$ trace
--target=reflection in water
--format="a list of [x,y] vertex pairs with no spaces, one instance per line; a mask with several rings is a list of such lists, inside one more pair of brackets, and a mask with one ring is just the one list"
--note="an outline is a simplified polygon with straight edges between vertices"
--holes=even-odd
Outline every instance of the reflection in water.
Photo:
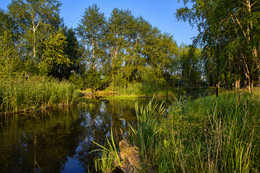
[[[94,160],[99,153],[90,151],[99,148],[91,142],[94,141],[102,145],[106,145],[106,138],[110,138],[111,128],[113,131],[113,136],[116,143],[122,139],[122,135],[127,135],[130,129],[128,123],[135,128],[135,102],[142,104],[147,104],[150,99],[144,99],[132,100],[115,99],[105,100],[89,100],[82,106],[72,109],[60,111],[54,110],[42,113],[38,113],[34,115],[20,115],[4,116],[0,117],[0,172],[56,172],[94,172]],[[165,105],[170,105],[172,101],[166,98]]]
[[[83,106],[73,109],[61,111],[54,110],[43,113],[38,113],[35,115],[16,115],[5,117],[0,117],[0,172],[87,172],[89,171],[94,172],[94,160],[97,156],[98,152],[90,152],[98,147],[93,144],[92,140],[100,144],[104,145],[107,137],[109,138],[111,130],[113,130],[115,142],[122,139],[122,135],[126,135],[129,129],[128,123],[134,126],[135,118],[135,112],[134,107],[136,100],[91,100]],[[148,101],[145,99],[137,101],[141,104]]]

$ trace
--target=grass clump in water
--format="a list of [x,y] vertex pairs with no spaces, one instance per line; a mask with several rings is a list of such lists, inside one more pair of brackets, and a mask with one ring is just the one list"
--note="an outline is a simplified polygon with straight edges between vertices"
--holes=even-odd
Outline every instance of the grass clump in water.
[[97,152],[101,152],[101,157],[95,161],[95,165],[96,171],[100,170],[103,172],[113,172],[117,167],[121,165],[120,157],[119,156],[115,142],[113,137],[113,133],[111,129],[111,143],[107,138],[108,148],[105,147],[93,141],[93,143],[94,143],[101,148],[93,151],[91,152],[99,151]]
[[32,110],[40,109],[44,109],[48,107],[59,106],[63,106],[71,104],[76,102],[79,97],[79,93],[74,85],[67,82],[59,82],[56,80],[44,77],[41,77],[30,77],[30,79],[17,78],[5,81],[1,80],[0,83],[0,112],[5,113],[24,112]]

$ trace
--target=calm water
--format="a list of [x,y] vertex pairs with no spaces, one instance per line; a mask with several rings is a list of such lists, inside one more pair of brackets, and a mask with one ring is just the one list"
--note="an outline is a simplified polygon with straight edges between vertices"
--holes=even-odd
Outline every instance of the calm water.
[[[84,106],[79,106],[73,109],[63,110],[54,110],[41,113],[25,115],[13,115],[5,117],[0,117],[0,172],[8,173],[29,172],[61,172],[65,173],[72,172],[94,172],[94,160],[99,153],[91,151],[98,148],[92,141],[104,145],[107,137],[110,138],[111,129],[113,130],[113,134],[115,141],[120,141],[123,135],[126,135],[130,131],[128,123],[135,127],[136,120],[135,113],[135,102],[142,104],[147,104],[150,99],[140,99],[136,100],[130,99],[119,99],[113,100],[96,99],[85,102]],[[173,101],[167,99],[164,103],[166,107]]]
[[128,100],[101,100],[86,101],[85,105],[72,109],[60,111],[54,110],[43,113],[38,113],[34,115],[14,115],[6,117],[0,117],[0,172],[49,172],[94,172],[94,160],[97,156],[97,152],[89,153],[98,147],[91,141],[93,140],[100,144],[105,144],[106,137],[110,137],[111,130],[112,128],[115,140],[118,141],[122,139],[122,135],[126,135],[129,130],[128,123],[135,126],[135,103],[144,104],[148,102],[148,99]]

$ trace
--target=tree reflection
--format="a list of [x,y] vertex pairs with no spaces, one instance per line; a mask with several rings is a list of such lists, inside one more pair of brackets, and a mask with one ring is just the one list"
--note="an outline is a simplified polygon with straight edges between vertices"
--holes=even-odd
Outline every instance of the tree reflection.
[[[76,140],[73,141],[68,138],[76,128],[80,129],[79,122],[80,117],[78,113],[74,111],[62,112],[54,111],[35,116],[27,115],[22,115],[10,117],[2,117],[1,124],[2,124],[0,134],[1,143],[0,144],[0,172],[60,172],[60,171],[67,159],[68,154],[74,155],[80,139],[80,134],[75,136]],[[73,144],[74,147],[68,146],[68,143]]]
[[[106,100],[90,100],[83,106],[74,109],[63,111],[54,110],[43,113],[39,113],[36,115],[16,115],[5,117],[0,117],[0,172],[61,172],[66,171],[66,168],[71,166],[69,162],[70,158],[78,160],[77,166],[83,169],[87,172],[89,171],[94,172],[94,161],[97,157],[99,152],[90,152],[98,148],[92,141],[94,141],[102,145],[106,145],[106,138],[110,139],[111,128],[114,134],[114,139],[117,144],[130,130],[128,123],[135,127],[135,103],[137,100],[119,100],[114,99]],[[144,104],[146,100],[138,100],[138,104]]]

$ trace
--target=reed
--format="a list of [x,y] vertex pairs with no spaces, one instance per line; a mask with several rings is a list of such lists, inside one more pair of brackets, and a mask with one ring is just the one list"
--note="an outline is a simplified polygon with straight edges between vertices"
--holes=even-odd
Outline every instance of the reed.
[[59,82],[56,80],[44,77],[38,77],[30,77],[30,79],[16,78],[9,80],[5,81],[1,80],[0,83],[0,112],[5,113],[26,112],[40,109],[44,109],[48,107],[59,106],[63,106],[71,104],[76,102],[79,97],[79,92],[77,91],[75,86],[67,82]]
[[259,133],[260,97],[259,93],[242,93],[239,100],[236,93],[226,93],[221,95],[217,98],[213,96],[199,99],[192,101],[176,101],[173,106],[170,112],[167,116],[163,116],[163,108],[151,102],[146,106],[136,107],[138,126],[137,130],[133,130],[133,143],[139,146],[140,153],[143,164],[143,170],[153,170],[153,172],[247,172],[259,172],[260,161],[259,148],[260,142]]
[[149,151],[153,151],[160,146],[155,142],[158,141],[158,135],[162,129],[161,130],[160,124],[160,120],[165,110],[162,105],[164,104],[162,102],[160,105],[153,99],[145,106],[138,106],[138,103],[135,104],[135,109],[138,122],[137,126],[137,130],[133,132],[136,134],[136,138],[137,139],[133,138],[134,140],[139,146],[140,155],[143,156],[142,159],[143,165],[149,166],[153,167],[153,163],[157,158],[157,154],[159,153],[152,153]]
[[99,158],[95,160],[95,165],[96,171],[102,170],[100,171],[105,172],[113,172],[117,167],[121,165],[121,163],[119,155],[117,149],[113,136],[113,133],[111,129],[111,143],[110,141],[107,137],[107,140],[108,148],[99,144],[94,141],[92,142],[101,148],[99,149],[94,150],[91,152],[100,152],[101,154],[100,158]]

